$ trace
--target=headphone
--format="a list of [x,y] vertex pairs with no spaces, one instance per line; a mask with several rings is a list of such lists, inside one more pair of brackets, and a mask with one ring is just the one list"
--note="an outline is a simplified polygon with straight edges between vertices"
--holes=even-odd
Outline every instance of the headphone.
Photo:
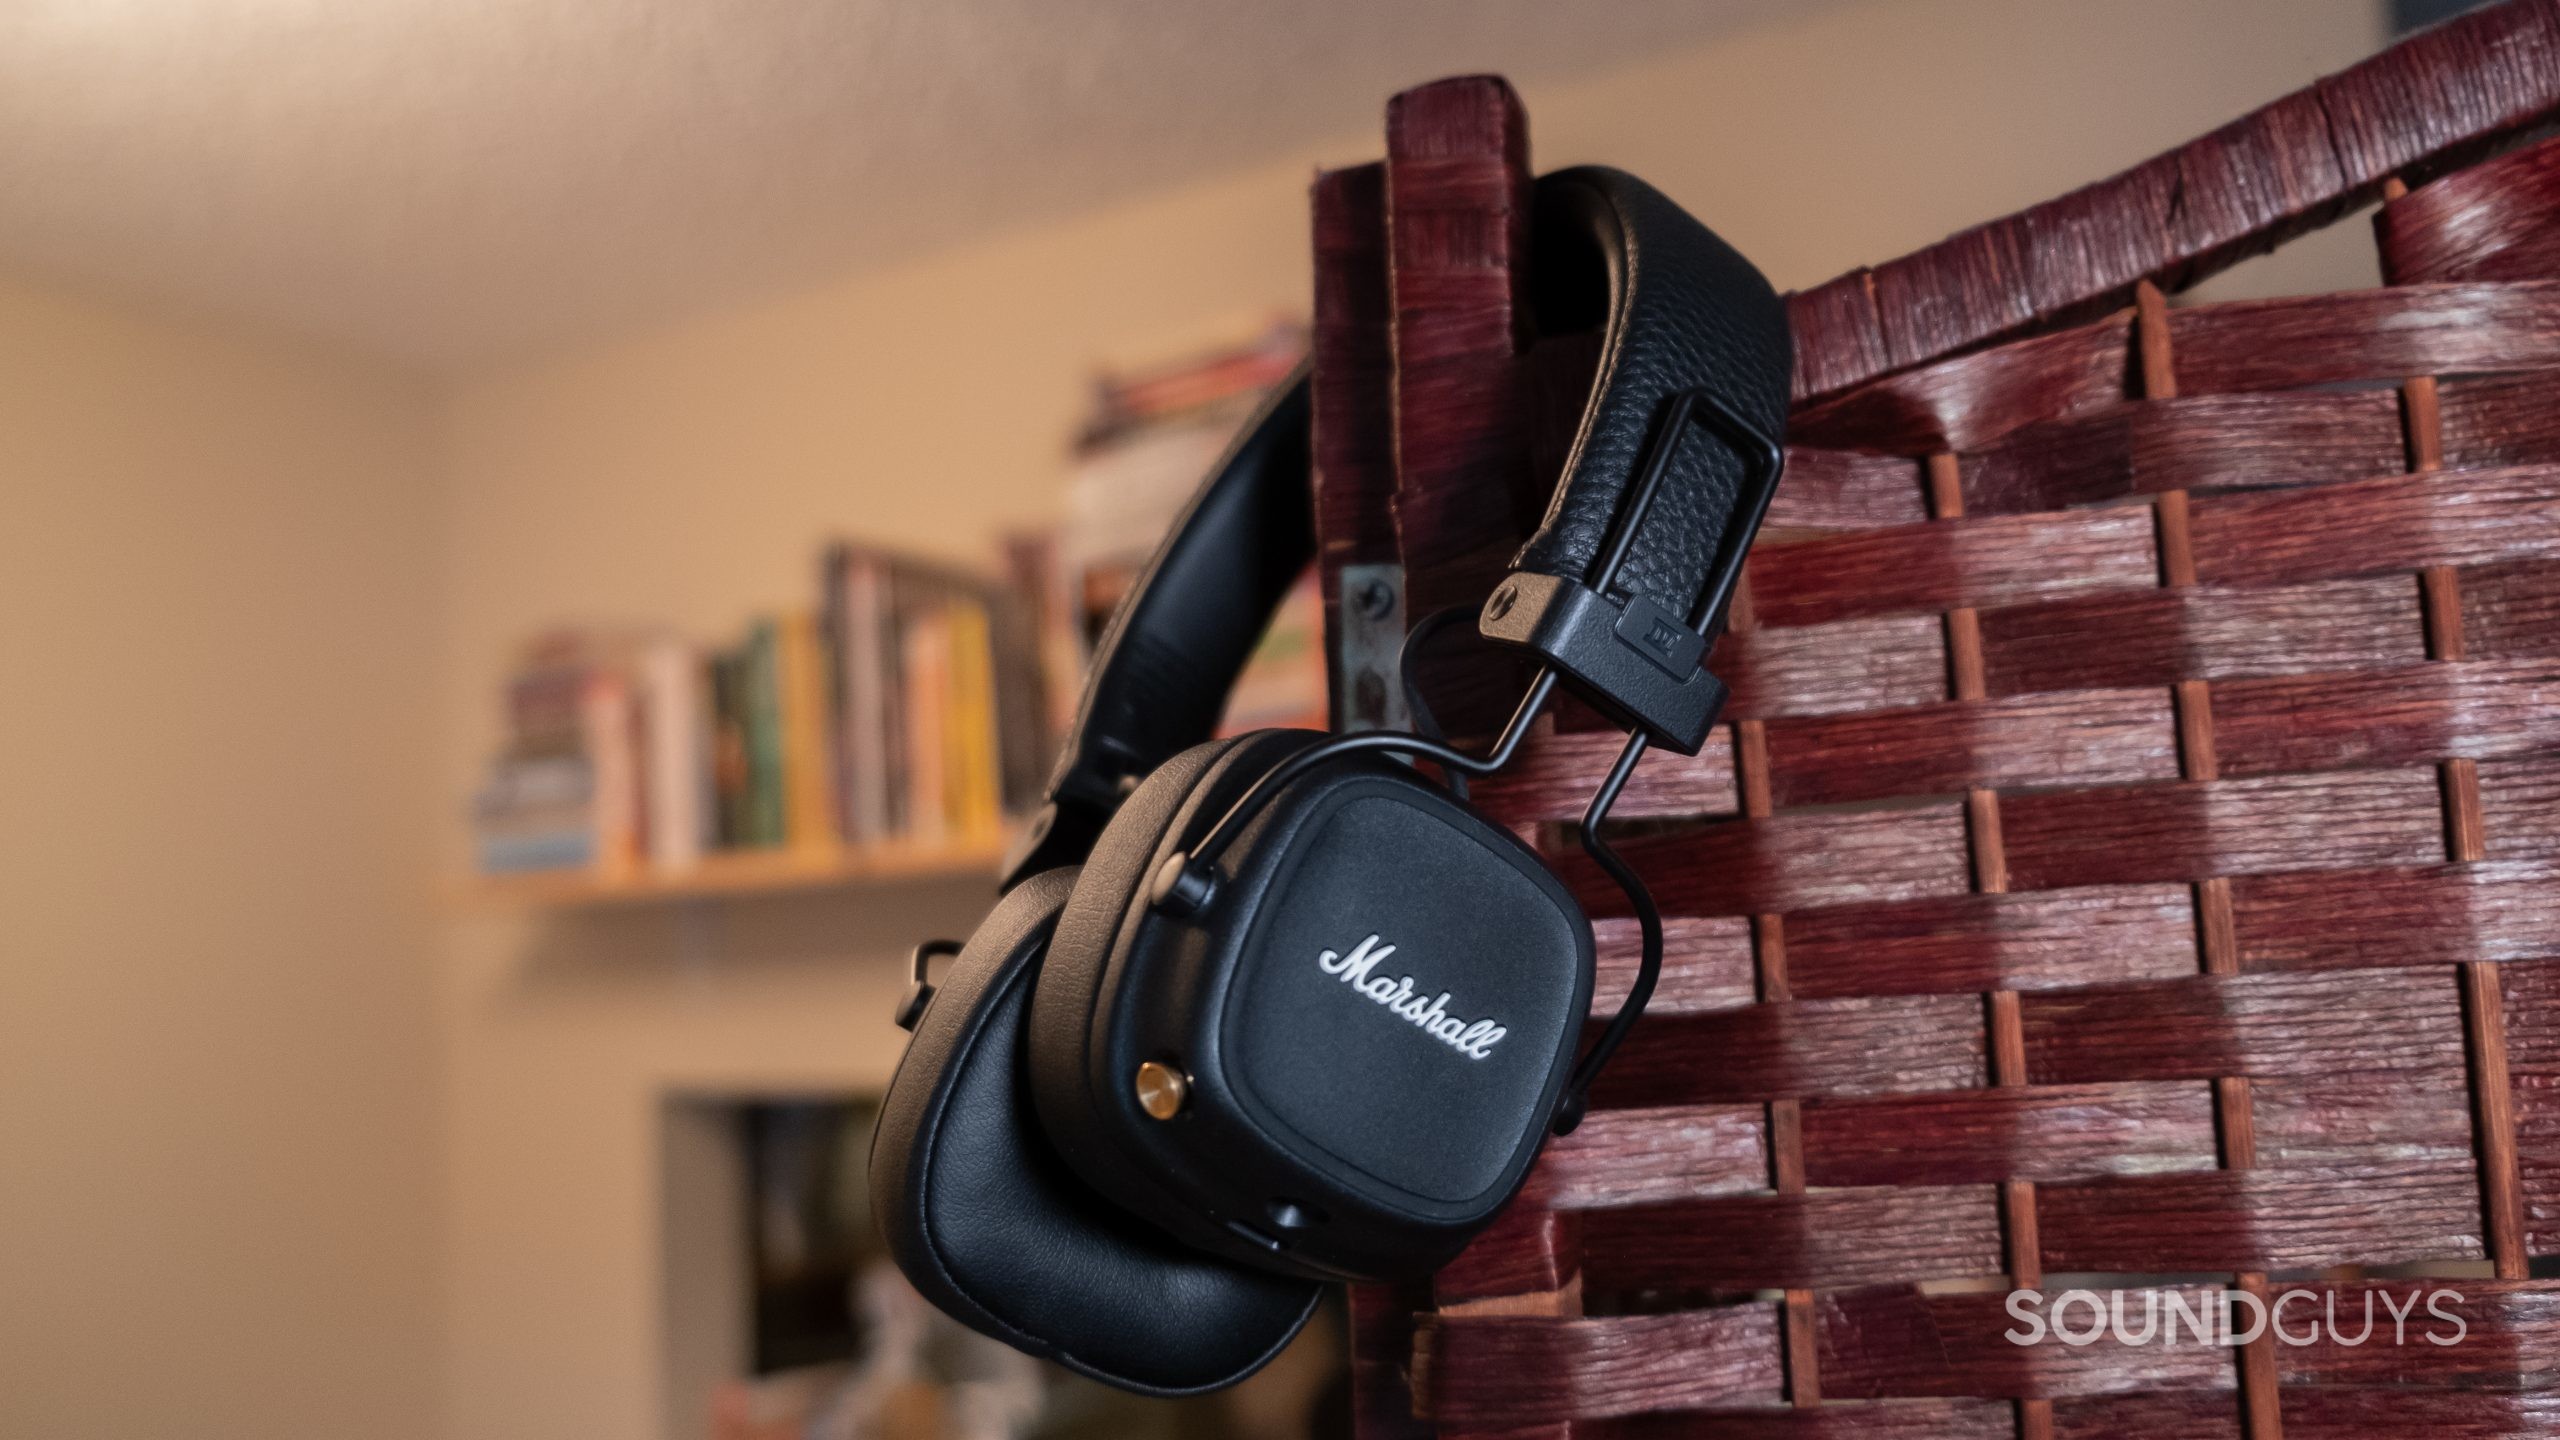
[[[1535,661],[1529,690],[1491,750],[1475,755],[1423,734],[1268,730],[1212,741],[1227,691],[1284,593],[1313,557],[1308,385],[1301,370],[1216,466],[1109,625],[1045,803],[1005,867],[1002,899],[964,945],[925,944],[898,1020],[913,1035],[883,1103],[870,1157],[875,1206],[892,1256],[924,1296],[970,1327],[1114,1386],[1158,1396],[1196,1393],[1244,1379],[1297,1334],[1330,1282],[1418,1277],[1452,1258],[1516,1192],[1546,1138],[1578,1123],[1589,1082],[1642,1011],[1661,960],[1660,920],[1640,882],[1599,836],[1599,821],[1650,744],[1696,754],[1725,697],[1702,664],[1779,475],[1792,352],[1783,304],[1747,260],[1641,180],[1584,167],[1541,178],[1534,191],[1532,296],[1542,332],[1601,331],[1599,371],[1550,511],[1478,614],[1478,634]],[[1628,1000],[1575,1066],[1593,988],[1593,932],[1572,894],[1525,842],[1466,803],[1463,780],[1507,764],[1559,682],[1631,735],[1583,819],[1583,849],[1628,891],[1644,932],[1643,962]],[[1395,756],[1430,760],[1448,781],[1437,784]],[[942,982],[927,983],[931,958],[957,953]]]

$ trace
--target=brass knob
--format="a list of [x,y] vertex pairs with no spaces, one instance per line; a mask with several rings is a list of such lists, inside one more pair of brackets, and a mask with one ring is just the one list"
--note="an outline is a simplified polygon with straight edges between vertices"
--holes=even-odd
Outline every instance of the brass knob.
[[1140,1063],[1135,1073],[1133,1086],[1138,1102],[1147,1115],[1159,1121],[1169,1120],[1179,1113],[1188,1097],[1188,1078],[1176,1067],[1155,1061]]

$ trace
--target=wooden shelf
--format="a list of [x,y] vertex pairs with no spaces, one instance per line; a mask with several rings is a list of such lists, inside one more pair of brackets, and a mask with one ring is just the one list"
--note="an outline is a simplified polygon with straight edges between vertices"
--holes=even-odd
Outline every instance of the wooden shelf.
[[467,891],[474,902],[520,908],[572,908],[763,895],[900,882],[992,878],[1006,846],[1000,838],[931,847],[908,845],[755,850],[708,855],[693,869],[673,873],[644,868],[618,873],[573,869],[477,877]]

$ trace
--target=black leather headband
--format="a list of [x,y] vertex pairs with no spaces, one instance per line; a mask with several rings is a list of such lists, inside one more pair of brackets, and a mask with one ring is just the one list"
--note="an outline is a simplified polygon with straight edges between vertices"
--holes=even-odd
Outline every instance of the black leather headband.
[[[1658,191],[1620,170],[1584,166],[1548,175],[1538,183],[1532,237],[1534,297],[1542,330],[1560,333],[1600,326],[1604,338],[1590,400],[1544,522],[1514,559],[1514,575],[1489,596],[1478,625],[1486,637],[1528,648],[1564,672],[1575,691],[1630,729],[1644,729],[1657,745],[1694,755],[1723,702],[1723,686],[1701,668],[1741,560],[1778,480],[1793,357],[1784,303],[1750,262]],[[1593,590],[1625,523],[1634,524],[1605,595]],[[1631,493],[1658,464],[1649,502],[1631,514]]]
[[[1600,326],[1604,338],[1591,401],[1548,514],[1485,609],[1483,634],[1537,652],[1601,709],[1687,754],[1697,750],[1723,691],[1699,665],[1704,643],[1646,646],[1656,615],[1694,636],[1710,635],[1722,616],[1698,610],[1746,544],[1776,480],[1776,443],[1787,405],[1791,350],[1783,304],[1751,264],[1664,196],[1624,172],[1589,166],[1542,177],[1536,188],[1534,302],[1548,334]],[[1006,866],[1004,881],[1082,858],[1131,783],[1184,748],[1210,738],[1232,685],[1280,599],[1313,556],[1308,387],[1301,369],[1207,477],[1105,632],[1044,806]],[[1587,589],[1625,518],[1636,522],[1606,596]],[[1662,467],[1641,514],[1628,516],[1630,494],[1653,463]],[[1659,423],[1672,411],[1698,415],[1711,434],[1703,439]]]
[[1182,750],[1212,737],[1231,688],[1281,600],[1313,557],[1309,386],[1303,365],[1277,391],[1206,478],[1111,619],[1091,659],[1084,695],[1037,814],[1003,868],[1005,887],[1038,870],[1080,861],[1134,782]]

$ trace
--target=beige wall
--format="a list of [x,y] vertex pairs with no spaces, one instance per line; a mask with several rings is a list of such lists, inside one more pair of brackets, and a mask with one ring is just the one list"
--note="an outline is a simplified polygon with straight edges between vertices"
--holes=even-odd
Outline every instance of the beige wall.
[[[997,524],[1045,517],[1057,501],[1058,457],[1094,356],[1152,349],[1262,309],[1302,310],[1307,289],[1304,190],[1311,167],[1375,153],[1375,115],[1344,115],[1342,140],[1235,177],[462,385],[452,413],[450,481],[457,520],[446,621],[445,794],[462,794],[492,735],[494,687],[510,643],[562,616],[640,616],[722,634],[752,607],[802,600],[817,539],[831,529],[966,552]],[[456,1437],[650,1435],[660,1387],[658,1113],[665,1092],[880,1085],[895,1058],[887,1014],[898,951],[922,934],[966,925],[977,894],[954,888],[548,919],[473,916],[456,926],[444,991],[455,1252],[450,1403]],[[1527,94],[1540,164],[1604,159],[1641,172],[1707,217],[1787,284],[1805,284],[2077,184],[2174,143],[2368,51],[2380,40],[2378,7],[2339,0],[2172,0],[2134,7],[2025,0],[1923,0],[1831,10],[1708,50]],[[2371,278],[2358,235],[2253,276],[2259,288],[2323,288]]]
[[446,802],[428,774],[435,393],[426,383],[346,360],[245,341],[0,282],[0,905],[0,1434],[50,1439],[425,1437],[436,1433],[436,1120],[429,988],[431,820]]

